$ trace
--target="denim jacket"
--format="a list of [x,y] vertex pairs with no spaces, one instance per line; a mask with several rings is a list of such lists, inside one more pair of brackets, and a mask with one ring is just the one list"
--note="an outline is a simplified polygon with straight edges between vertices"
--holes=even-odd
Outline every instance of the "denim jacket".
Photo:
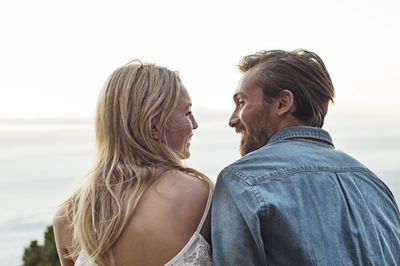
[[212,209],[212,231],[213,265],[308,265],[400,265],[400,214],[394,198],[387,186],[362,164],[346,154],[334,148],[330,135],[320,128],[306,127],[290,127],[277,132],[264,147],[248,154],[224,169],[220,174],[217,181]]

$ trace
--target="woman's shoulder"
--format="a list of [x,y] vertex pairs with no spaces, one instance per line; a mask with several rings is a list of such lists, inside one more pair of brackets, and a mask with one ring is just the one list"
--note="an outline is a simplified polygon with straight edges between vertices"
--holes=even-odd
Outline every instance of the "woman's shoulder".
[[187,232],[193,232],[193,227],[195,231],[204,212],[206,205],[210,189],[208,183],[200,179],[177,170],[169,170],[162,173],[156,181],[149,187],[146,190],[142,196],[133,216],[132,222],[138,226],[149,228],[168,228],[173,231],[182,231],[183,228],[186,228]]
[[64,257],[71,253],[67,248],[71,246],[73,233],[70,226],[70,222],[66,214],[66,206],[61,206],[55,211],[53,218],[53,227],[55,238],[56,245],[59,256],[60,254],[60,259],[63,265],[73,265],[73,261]]
[[[132,259],[137,259],[149,256],[155,256],[165,263],[179,253],[188,242],[195,232],[206,209],[210,188],[207,182],[177,170],[169,170],[164,172],[151,186],[147,188],[140,200],[129,223],[123,233],[114,247],[114,253],[123,256],[128,257],[132,255]],[[135,255],[125,252],[128,246],[130,250],[136,250]]]
[[172,214],[169,218],[173,219],[178,219],[183,218],[180,216],[189,217],[197,217],[197,214],[202,214],[206,205],[210,189],[209,184],[205,181],[177,170],[168,170],[163,173],[149,188],[146,192],[143,198],[144,205],[153,203],[159,208],[163,208],[160,213],[164,213],[165,210]]
[[168,194],[171,196],[182,197],[190,197],[190,195],[203,196],[207,198],[210,190],[210,185],[205,181],[199,178],[195,177],[183,172],[178,170],[173,169],[164,172],[158,179],[154,184],[154,188],[160,192]]
[[68,221],[66,213],[66,208],[65,206],[61,206],[57,208],[53,216],[53,226],[55,230],[64,230],[68,227],[67,225],[69,221]]

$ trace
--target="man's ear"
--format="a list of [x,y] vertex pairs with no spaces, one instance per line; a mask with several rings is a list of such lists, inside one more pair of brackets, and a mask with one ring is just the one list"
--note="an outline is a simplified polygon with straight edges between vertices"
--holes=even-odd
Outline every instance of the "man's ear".
[[150,138],[155,139],[153,140],[158,140],[159,138],[159,122],[160,122],[158,117],[153,117],[151,121]]
[[280,115],[285,115],[291,113],[293,113],[295,110],[296,109],[294,101],[294,96],[291,91],[285,89],[280,92],[280,95],[278,101],[278,107],[277,114]]

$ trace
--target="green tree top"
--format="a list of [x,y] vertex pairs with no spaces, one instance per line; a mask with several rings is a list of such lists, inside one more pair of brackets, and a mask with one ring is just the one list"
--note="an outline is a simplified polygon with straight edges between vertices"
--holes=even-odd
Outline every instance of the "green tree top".
[[25,248],[23,256],[23,266],[60,266],[60,263],[56,248],[54,235],[52,226],[48,226],[44,236],[44,244],[39,246],[37,240],[32,241],[29,247]]

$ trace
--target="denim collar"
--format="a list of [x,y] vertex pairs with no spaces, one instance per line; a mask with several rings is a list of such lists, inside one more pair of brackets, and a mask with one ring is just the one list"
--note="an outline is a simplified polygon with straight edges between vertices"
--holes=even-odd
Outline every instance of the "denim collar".
[[285,128],[279,131],[274,135],[273,135],[268,143],[268,144],[272,144],[276,142],[284,140],[297,139],[311,139],[315,141],[318,141],[323,142],[334,147],[331,137],[328,132],[320,128],[304,126],[294,126],[296,127],[291,127]]

